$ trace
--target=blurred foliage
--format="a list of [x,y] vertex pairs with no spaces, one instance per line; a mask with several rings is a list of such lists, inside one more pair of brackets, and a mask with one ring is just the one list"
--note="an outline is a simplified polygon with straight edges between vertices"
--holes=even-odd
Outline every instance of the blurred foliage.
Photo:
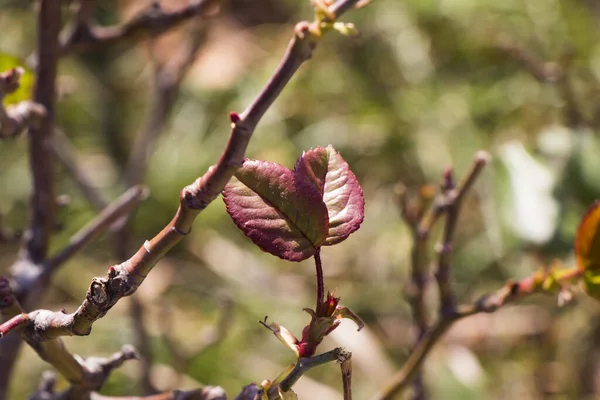
[[[544,0],[488,2],[473,0],[375,0],[365,9],[348,13],[342,20],[353,22],[362,34],[355,39],[329,33],[259,124],[246,155],[251,158],[268,160],[292,167],[297,154],[312,147],[333,144],[354,171],[366,195],[366,216],[362,228],[345,242],[322,253],[327,286],[364,319],[368,327],[359,334],[348,320],[322,344],[321,351],[341,344],[353,352],[355,399],[365,399],[382,386],[404,361],[415,336],[403,291],[409,278],[411,237],[397,210],[393,188],[398,181],[415,191],[423,183],[439,183],[443,169],[452,164],[458,177],[465,172],[478,148],[491,152],[495,161],[486,169],[461,212],[452,269],[460,302],[468,302],[514,278],[519,279],[557,258],[567,265],[574,265],[573,244],[579,219],[600,193],[600,42],[596,27],[600,21],[600,8],[594,0]],[[237,230],[218,199],[203,212],[191,234],[155,268],[139,291],[154,352],[152,382],[160,389],[221,385],[232,395],[249,382],[275,378],[293,359],[293,354],[256,322],[266,315],[298,335],[309,318],[301,309],[312,306],[315,288],[312,262],[288,263],[262,252]],[[206,42],[184,81],[171,118],[151,156],[146,182],[152,193],[135,214],[131,253],[168,223],[177,207],[179,191],[214,164],[229,135],[229,111],[241,111],[261,89],[282,56],[296,22],[311,16],[309,1],[229,1],[216,18],[206,21]],[[469,317],[451,330],[425,363],[425,382],[435,398],[599,398],[600,329],[598,304],[578,291],[575,302],[558,309],[555,298],[538,296],[490,315]],[[151,56],[165,61],[177,47],[177,31],[174,37],[86,52],[60,60],[58,124],[77,148],[77,162],[107,200],[123,192],[122,175],[134,138],[143,128],[153,88]],[[73,310],[79,304],[92,277],[104,274],[113,259],[115,240],[108,234],[65,265],[55,278],[45,308]],[[0,213],[10,228],[24,230],[31,187],[26,152],[26,136],[0,143]],[[90,337],[66,338],[68,348],[84,357],[106,355],[135,340],[126,299],[95,325]],[[25,61],[35,48],[35,23],[30,2],[0,2],[0,51]],[[60,164],[56,181],[59,193],[71,195],[72,203],[60,212],[52,249],[60,249],[76,231],[96,214]],[[301,399],[341,399],[339,368],[332,364],[312,371],[293,388]],[[20,357],[11,399],[26,398],[47,366],[29,348]],[[126,395],[139,391],[137,363],[131,361],[115,373],[102,393]],[[96,19],[106,25],[125,19],[146,1],[97,2]],[[235,304],[227,315],[226,335],[208,347],[203,346],[224,314],[223,299]],[[0,243],[0,274],[6,274],[17,253],[18,243]],[[543,82],[532,74],[526,59],[533,60],[552,78],[557,68],[565,74]],[[433,290],[426,296],[433,315],[437,298]],[[440,231],[438,226],[432,237],[432,253]]]
[[[31,93],[33,86],[34,78],[33,73],[29,70],[24,68],[24,72],[20,79],[20,86],[16,91],[6,96],[3,101],[3,105],[8,105],[15,104],[21,101],[31,98]],[[21,67],[23,63],[18,59],[10,54],[0,53],[0,71],[6,71],[12,68]]]

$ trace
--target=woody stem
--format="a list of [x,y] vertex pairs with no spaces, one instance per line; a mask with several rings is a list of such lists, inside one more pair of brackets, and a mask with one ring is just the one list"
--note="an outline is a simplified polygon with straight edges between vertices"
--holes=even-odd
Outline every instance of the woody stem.
[[322,265],[320,255],[320,249],[317,250],[314,256],[316,268],[317,286],[317,302],[315,311],[318,315],[322,304],[324,296],[324,283]]

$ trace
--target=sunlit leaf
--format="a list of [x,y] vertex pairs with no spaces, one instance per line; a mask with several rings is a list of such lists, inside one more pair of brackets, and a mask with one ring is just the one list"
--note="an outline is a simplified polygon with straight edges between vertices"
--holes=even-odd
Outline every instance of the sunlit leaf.
[[278,164],[264,161],[246,160],[224,189],[223,196],[228,212],[237,226],[256,244],[265,251],[289,261],[301,261],[313,255],[326,239],[329,226],[327,211],[318,189],[308,181],[287,168]]
[[583,287],[587,293],[587,294],[596,299],[600,301],[600,275],[591,270],[585,272],[582,277]]
[[319,147],[306,152],[296,161],[295,172],[307,178],[321,193],[328,212],[329,220],[329,232],[324,245],[333,245],[345,240],[348,236],[359,228],[364,218],[364,199],[362,190],[356,178],[343,158],[330,144],[327,148]]
[[584,290],[593,298],[600,300],[600,234],[599,230],[600,226],[600,201],[596,201],[585,214],[578,229],[576,238],[575,247],[577,266],[579,269],[584,271],[582,278]]
[[34,82],[34,74],[23,66],[25,65],[17,58],[8,54],[0,52],[0,72],[4,72],[12,68],[21,67],[24,69],[24,73],[20,79],[20,86],[16,91],[6,96],[3,101],[4,105],[8,105],[15,104],[24,100],[31,98],[31,95]]
[[586,271],[600,269],[600,234],[599,230],[600,216],[600,202],[596,201],[591,208],[587,211],[582,220],[578,229],[575,244],[575,250],[578,267]]

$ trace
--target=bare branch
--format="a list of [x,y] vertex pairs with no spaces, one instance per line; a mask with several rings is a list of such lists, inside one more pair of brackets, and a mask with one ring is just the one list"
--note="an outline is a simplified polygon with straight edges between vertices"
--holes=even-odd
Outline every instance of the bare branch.
[[108,206],[108,204],[102,197],[98,191],[94,189],[88,179],[78,166],[75,159],[75,150],[66,135],[59,129],[55,129],[54,138],[52,144],[52,148],[58,159],[63,165],[74,181],[75,183],[86,199],[96,210],[101,210]]
[[303,357],[299,358],[292,371],[277,385],[269,389],[269,394],[276,394],[279,387],[284,392],[285,392],[291,389],[294,384],[309,370],[318,366],[326,364],[333,361],[343,363],[350,359],[351,354],[342,348],[336,348],[331,351],[310,357]]
[[66,247],[50,258],[44,264],[44,273],[49,275],[58,267],[108,229],[117,220],[130,212],[138,203],[146,198],[148,193],[147,189],[141,186],[134,186],[128,190],[106,208],[72,237]]
[[426,330],[401,368],[381,392],[372,397],[372,400],[391,400],[401,393],[418,375],[420,368],[430,351],[439,340],[455,322],[472,315],[484,312],[491,313],[508,303],[536,293],[547,292],[551,290],[552,286],[560,286],[568,282],[572,282],[580,277],[583,271],[577,268],[562,270],[549,270],[543,269],[518,282],[510,281],[504,286],[493,293],[483,296],[473,304],[456,307],[454,293],[451,283],[450,265],[451,247],[458,216],[464,196],[470,189],[483,168],[489,161],[489,154],[480,151],[476,156],[471,169],[458,187],[454,187],[451,172],[446,171],[442,185],[444,210],[447,214],[446,225],[443,236],[441,247],[447,250],[439,252],[438,269],[436,276],[440,293],[440,308],[439,319],[433,326]]
[[[480,152],[476,157],[471,170],[458,188],[456,189],[451,168],[445,172],[442,184],[442,193],[434,200],[434,192],[431,187],[425,186],[420,189],[418,199],[409,198],[408,194],[404,188],[400,189],[399,197],[402,216],[411,229],[413,240],[413,247],[411,253],[411,275],[412,281],[407,290],[407,297],[412,309],[413,319],[418,330],[417,343],[412,352],[417,352],[431,332],[429,326],[424,298],[428,276],[427,266],[428,240],[432,228],[442,214],[446,212],[446,222],[442,242],[438,247],[439,260],[436,275],[440,296],[440,320],[452,318],[456,312],[456,302],[451,280],[450,260],[452,249],[452,243],[462,200],[489,159],[488,153]],[[419,368],[411,375],[414,391],[414,398],[424,398],[425,390]],[[431,205],[430,210],[425,214],[425,210]]]
[[33,177],[32,211],[28,231],[25,236],[24,247],[27,258],[34,263],[39,263],[43,261],[46,255],[50,238],[54,223],[54,159],[50,146],[52,140],[56,91],[56,80],[58,56],[58,38],[61,22],[61,0],[43,0],[41,4],[38,21],[37,44],[39,57],[33,101],[39,104],[45,108],[47,115],[40,123],[38,127],[29,128],[29,159]]
[[165,306],[161,311],[161,336],[165,346],[168,350],[173,361],[173,366],[178,372],[182,373],[188,368],[191,361],[210,348],[219,343],[225,338],[231,326],[234,309],[234,304],[231,299],[224,297],[217,303],[220,310],[220,315],[216,324],[210,327],[208,331],[204,334],[200,343],[191,350],[188,351],[189,355],[186,355],[175,340],[171,335],[172,332],[177,331],[174,321],[172,321],[172,312]]
[[[417,329],[416,343],[423,337],[429,327],[429,321],[425,298],[425,294],[429,279],[429,263],[428,254],[430,229],[441,214],[440,201],[434,202],[435,191],[433,187],[425,185],[419,189],[418,196],[414,196],[403,186],[397,187],[398,197],[401,214],[411,231],[413,239],[413,245],[411,251],[411,281],[406,285],[405,294],[411,308],[413,321]],[[425,395],[425,390],[420,371],[413,381],[414,399],[422,399]],[[426,215],[426,211],[431,207],[430,211]],[[424,219],[428,222],[423,224]]]
[[504,286],[492,293],[483,296],[472,304],[457,307],[456,312],[452,315],[444,316],[433,326],[429,329],[411,353],[402,367],[380,393],[372,397],[372,400],[391,400],[401,393],[408,385],[414,377],[432,348],[454,323],[464,318],[480,313],[492,313],[505,305],[536,293],[543,292],[544,282],[550,279],[558,283],[570,282],[576,279],[582,274],[581,270],[575,268],[566,271],[558,276],[554,276],[550,273],[541,271],[518,282],[510,281]]
[[130,345],[124,345],[119,352],[117,352],[107,358],[89,358],[85,360],[84,364],[89,371],[97,371],[101,370],[105,381],[112,370],[120,367],[125,361],[139,359],[136,350]]
[[452,245],[463,198],[470,189],[479,175],[481,171],[489,161],[490,157],[488,153],[480,151],[476,156],[471,168],[463,181],[458,187],[455,187],[451,168],[447,170],[444,175],[444,180],[442,184],[442,194],[444,198],[444,206],[446,214],[446,221],[443,234],[442,243],[437,246],[438,258],[438,266],[435,274],[439,289],[440,297],[440,314],[442,317],[451,315],[455,312],[456,306],[456,299],[452,285],[451,266]]
[[351,355],[352,354],[348,353],[347,358],[341,361],[340,365],[342,377],[343,387],[344,400],[352,400],[352,388],[351,384],[352,372],[352,364]]
[[125,174],[125,181],[129,186],[142,183],[146,172],[148,159],[154,148],[157,140],[164,128],[177,98],[181,82],[196,57],[201,46],[204,42],[204,36],[201,31],[202,27],[198,26],[192,26],[180,53],[171,58],[172,61],[160,66],[155,63],[154,86],[154,91],[152,103],[148,113],[147,119],[141,132],[137,135],[127,167]]
[[495,45],[497,49],[519,63],[523,69],[533,76],[537,81],[544,83],[551,83],[556,82],[564,78],[564,72],[558,63],[550,62],[546,62],[522,46],[517,42],[507,37],[503,36],[498,39]]
[[178,10],[170,12],[165,12],[155,3],[122,25],[107,27],[92,26],[76,18],[70,32],[66,34],[66,39],[62,41],[60,54],[64,55],[95,47],[108,46],[122,41],[134,39],[140,37],[155,36],[163,33],[196,16],[202,15],[218,4],[220,0],[190,0],[188,5]]
[[0,338],[6,335],[12,331],[24,325],[28,322],[28,318],[27,314],[19,314],[5,322],[0,325]]
[[119,367],[126,361],[136,358],[136,353],[133,347],[126,345],[118,352],[107,358],[89,358],[85,360],[81,360],[69,354],[60,339],[43,343],[36,343],[34,348],[43,359],[56,367],[67,379],[71,383],[71,387],[60,393],[54,393],[54,374],[44,374],[39,388],[31,399],[44,400],[75,399],[89,398],[92,391],[101,387],[108,378],[113,370]]

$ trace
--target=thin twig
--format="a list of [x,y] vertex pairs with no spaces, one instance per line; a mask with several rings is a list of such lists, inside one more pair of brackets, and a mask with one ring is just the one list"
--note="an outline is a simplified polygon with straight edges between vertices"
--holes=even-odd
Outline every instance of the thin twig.
[[71,32],[66,34],[66,39],[61,42],[61,55],[67,54],[101,46],[107,46],[140,37],[161,35],[182,23],[194,17],[205,13],[218,4],[220,0],[190,0],[186,6],[171,12],[162,11],[158,5],[154,3],[127,22],[122,25],[107,27],[91,26],[76,19],[74,25],[70,28]]
[[352,379],[352,363],[351,354],[348,353],[348,355],[346,359],[342,361],[340,365],[342,377],[343,389],[344,400],[352,400],[352,387],[351,383]]
[[92,185],[86,175],[77,164],[75,154],[75,149],[65,134],[59,129],[55,129],[54,135],[54,139],[52,143],[52,148],[58,159],[62,163],[80,191],[89,203],[98,211],[102,210],[109,205],[108,204],[99,192]]
[[435,274],[438,285],[440,296],[440,317],[452,315],[455,311],[456,307],[456,298],[452,284],[451,267],[452,244],[463,199],[472,186],[482,170],[489,161],[490,157],[488,153],[481,151],[477,153],[470,170],[459,186],[455,187],[451,169],[447,170],[444,175],[444,181],[442,184],[442,192],[445,198],[445,208],[446,218],[443,236],[442,243],[437,246],[438,258],[438,266]]
[[263,391],[257,384],[252,383],[245,386],[240,393],[236,396],[234,400],[262,400]]
[[[551,84],[555,84],[563,98],[565,103],[564,112],[566,123],[569,127],[574,128],[593,125],[596,121],[587,117],[582,111],[581,103],[579,105],[571,80],[569,76],[571,71],[575,54],[572,49],[567,49],[561,58],[558,62],[545,61],[524,46],[516,41],[503,35],[495,44],[495,48],[515,61],[528,73],[540,83]],[[597,83],[593,77],[592,79],[597,86]]]
[[178,331],[174,321],[172,321],[172,313],[165,306],[161,311],[161,338],[173,361],[173,367],[181,374],[187,370],[191,362],[203,353],[219,343],[225,338],[233,321],[232,317],[234,310],[234,304],[232,300],[228,298],[221,298],[218,307],[220,311],[219,319],[216,324],[210,327],[208,332],[203,335],[203,340],[192,349],[185,352],[178,344],[171,334]]
[[277,393],[278,388],[285,392],[291,389],[294,384],[308,371],[313,368],[335,361],[342,363],[351,357],[350,353],[341,348],[336,348],[332,350],[315,356],[299,358],[292,371],[277,385],[269,389],[269,394],[274,393],[273,394]]
[[[371,400],[391,400],[401,393],[411,382],[416,377],[421,366],[433,347],[454,323],[466,317],[480,313],[492,313],[508,303],[536,293],[552,291],[557,286],[562,288],[563,284],[574,282],[581,278],[584,271],[578,268],[561,270],[551,269],[541,269],[530,276],[517,282],[509,281],[503,287],[488,295],[483,296],[477,301],[472,304],[458,307],[452,306],[452,312],[441,312],[438,320],[432,327],[428,329],[412,351],[403,366],[379,394],[375,395]],[[470,188],[483,167],[488,161],[487,153],[478,153],[470,172],[457,189],[452,189],[447,192],[449,204],[459,205],[454,208],[450,207],[447,212],[459,212],[462,199],[464,195]],[[440,282],[440,291],[447,290],[446,295],[454,297],[451,285],[446,282]],[[452,239],[454,228],[446,228],[444,235],[444,243],[449,244]],[[457,219],[450,219],[451,223],[455,224]],[[443,254],[439,257],[449,257],[449,254]],[[449,262],[449,258],[440,262],[442,263]]]
[[203,27],[197,24],[190,28],[186,41],[179,54],[175,55],[165,65],[158,65],[155,61],[154,88],[153,98],[143,130],[137,136],[127,166],[125,174],[125,181],[128,186],[142,183],[147,169],[149,156],[152,152],[158,139],[166,124],[177,99],[181,82],[192,64],[205,40],[205,36],[202,31]]
[[317,298],[315,310],[316,313],[319,314],[322,307],[323,301],[325,295],[324,288],[324,282],[322,264],[320,256],[320,249],[317,249],[314,255],[316,269],[317,287]]
[[[434,202],[435,190],[427,185],[420,188],[418,197],[409,195],[408,191],[404,186],[398,187],[399,203],[402,217],[411,230],[413,241],[411,252],[411,280],[406,289],[406,297],[411,307],[413,321],[418,330],[415,344],[421,339],[429,328],[428,314],[425,299],[425,295],[429,279],[428,258],[429,238],[431,229],[441,213],[440,200]],[[414,400],[420,400],[426,397],[426,392],[420,371],[413,381]]]
[[515,41],[505,36],[501,36],[495,43],[495,48],[520,64],[522,68],[530,74],[537,80],[542,83],[552,83],[564,78],[564,72],[557,63],[550,62],[546,62],[542,59]]
[[413,350],[402,367],[379,394],[373,396],[371,400],[391,400],[401,393],[409,384],[434,346],[453,324],[462,319],[480,313],[492,313],[505,305],[536,293],[544,292],[544,287],[548,280],[559,284],[573,281],[579,278],[583,272],[576,268],[572,268],[555,275],[547,271],[539,271],[519,282],[509,281],[504,286],[492,293],[481,297],[473,304],[458,306],[454,314],[444,316],[426,332],[422,339]]
[[50,146],[52,141],[54,120],[54,110],[56,94],[56,80],[58,57],[58,36],[61,24],[61,0],[43,0],[41,4],[39,14],[37,38],[37,44],[39,59],[33,101],[44,107],[47,114],[40,122],[38,127],[29,128],[29,158],[30,166],[33,176],[33,191],[31,203],[31,216],[27,234],[25,235],[24,248],[27,259],[34,263],[41,263],[46,256],[54,224],[54,159]]
[[[433,195],[431,189],[422,188],[421,198],[417,205],[412,205],[407,201],[405,193],[401,198],[402,213],[405,220],[412,229],[414,243],[413,248],[412,269],[413,283],[417,292],[410,298],[413,315],[419,331],[418,340],[408,360],[403,366],[399,373],[410,374],[409,378],[402,377],[407,383],[413,382],[415,389],[415,398],[423,398],[425,394],[420,375],[420,366],[424,358],[419,355],[428,353],[431,347],[454,321],[457,315],[456,308],[456,300],[451,280],[451,271],[450,264],[453,239],[461,206],[465,195],[470,189],[483,168],[489,161],[489,154],[480,151],[476,156],[471,169],[458,187],[455,185],[451,168],[445,171],[440,194],[433,204],[429,212],[425,214],[423,210],[423,203],[430,203]],[[427,242],[431,229],[440,216],[445,213],[446,218],[442,242],[438,247],[438,262],[437,269],[435,274],[440,295],[440,309],[438,321],[432,328],[428,326],[423,298],[425,273],[427,248]]]
[[144,200],[147,195],[147,189],[141,186],[134,186],[124,193],[75,234],[71,238],[66,246],[55,255],[48,259],[44,264],[44,273],[48,275],[52,274],[54,270],[92,241],[107,230],[112,224],[120,218],[128,214],[140,201]]
[[[66,349],[61,340],[48,341],[49,342],[36,343],[34,348],[40,357],[54,366],[72,385],[63,392],[54,395],[51,399],[84,399],[89,398],[92,391],[101,388],[114,369],[119,368],[125,361],[138,358],[132,346],[124,345],[121,350],[106,358],[94,357],[83,360],[72,356]],[[40,399],[46,400],[48,398],[41,397]]]

